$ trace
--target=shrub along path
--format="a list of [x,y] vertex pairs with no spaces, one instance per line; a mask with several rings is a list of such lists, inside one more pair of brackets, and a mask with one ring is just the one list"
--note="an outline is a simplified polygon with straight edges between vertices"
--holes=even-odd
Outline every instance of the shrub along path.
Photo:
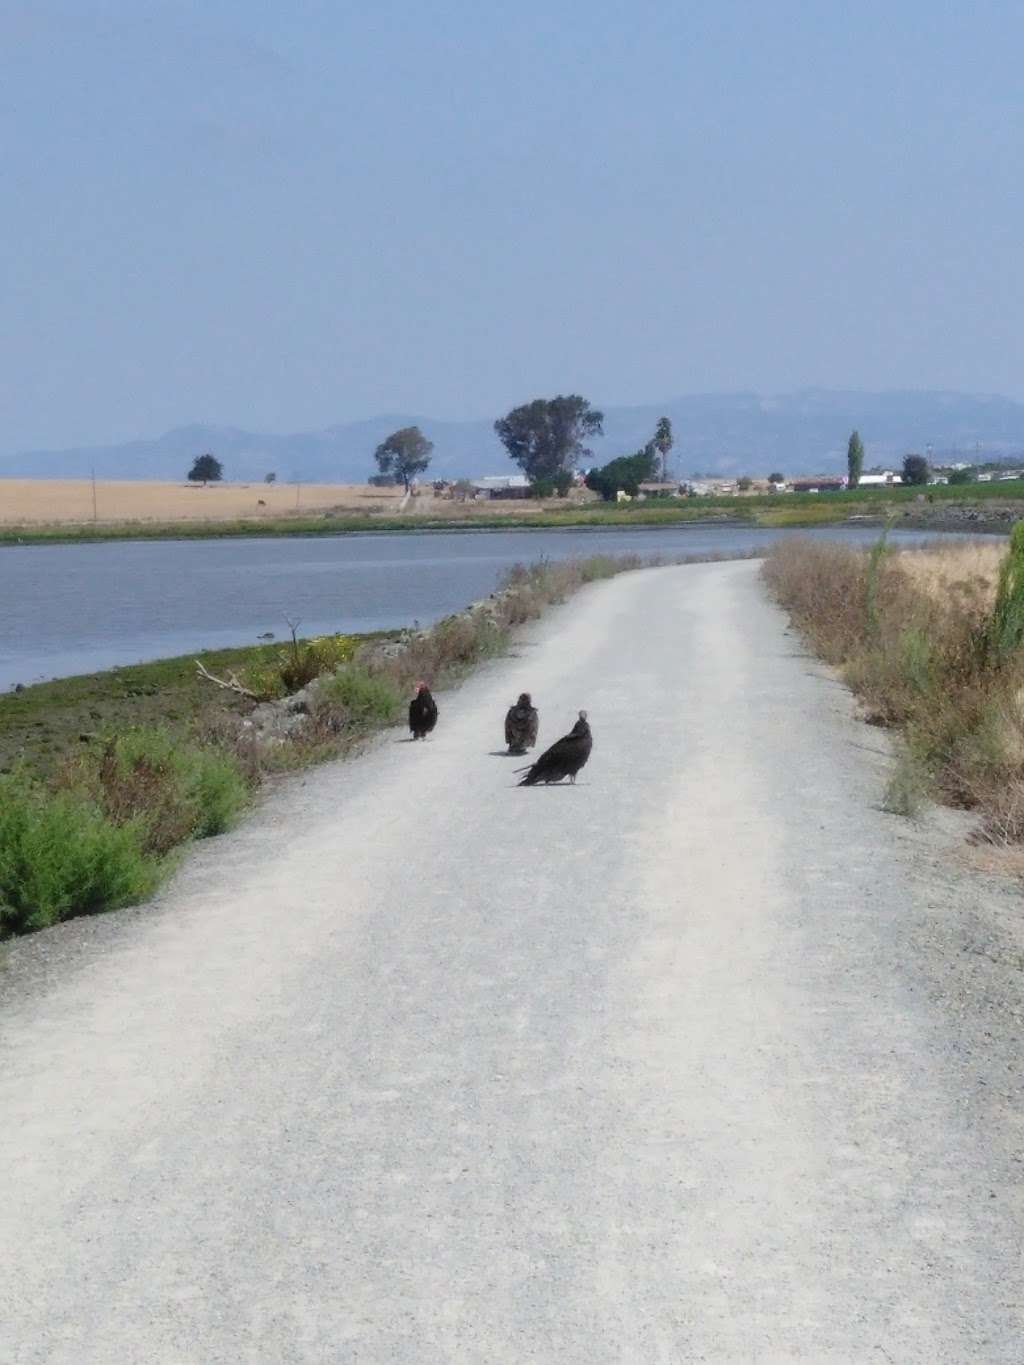
[[[767,599],[755,564],[658,569],[593,587],[527,630],[515,658],[492,663],[446,699],[432,740],[412,745],[397,731],[368,755],[298,775],[243,828],[196,851],[157,907],[75,922],[9,945],[0,1058],[0,1168],[7,1172],[0,1243],[0,1308],[5,1352],[22,1365],[234,1360],[411,1362],[768,1360],[1016,1362],[1020,1351],[1018,1130],[1012,1130],[1021,980],[994,910],[1019,913],[978,877],[947,863],[921,833],[877,809],[887,766],[880,733],[853,721],[848,693],[816,671]],[[501,748],[503,710],[521,689],[534,692],[545,745],[588,708],[596,746],[577,786],[519,790]]]

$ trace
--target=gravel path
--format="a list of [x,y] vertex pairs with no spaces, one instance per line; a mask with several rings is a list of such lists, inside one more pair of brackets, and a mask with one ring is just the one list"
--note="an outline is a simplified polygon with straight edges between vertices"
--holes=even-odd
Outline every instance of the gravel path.
[[[426,745],[389,739],[363,758],[296,779],[238,833],[198,849],[157,906],[69,926],[10,947],[0,981],[0,1362],[84,1365],[353,1362],[369,1365],[634,1365],[704,1362],[967,1364],[1021,1360],[1020,897],[954,861],[941,838],[879,811],[886,762],[883,737],[853,721],[848,695],[803,653],[763,595],[753,563],[650,570],[592,588],[527,632],[519,651],[441,699],[441,725]],[[523,688],[540,704],[542,746],[589,709],[596,749],[576,788],[514,789],[511,761],[497,755],[504,707]]]

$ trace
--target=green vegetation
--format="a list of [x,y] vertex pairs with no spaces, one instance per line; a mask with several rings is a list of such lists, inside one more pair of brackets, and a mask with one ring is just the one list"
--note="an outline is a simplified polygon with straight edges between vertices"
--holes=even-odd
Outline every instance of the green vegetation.
[[377,446],[374,456],[381,476],[391,477],[401,482],[408,492],[413,478],[428,468],[434,444],[426,438],[416,425],[395,431]]
[[995,604],[992,615],[989,636],[989,648],[994,663],[1003,664],[1019,652],[1024,636],[1024,520],[1015,525],[1011,536],[1009,549],[1000,570]]
[[[204,732],[250,710],[252,703],[240,694],[217,688],[197,674],[196,659],[216,677],[234,677],[260,697],[273,698],[296,689],[284,680],[292,661],[293,646],[290,642],[209,651],[42,683],[0,695],[0,772],[10,772],[21,763],[47,778],[72,754],[104,742],[107,735],[133,729],[161,727],[179,733]],[[318,660],[317,673],[353,657],[360,647],[391,636],[387,632],[361,636],[335,636],[297,643],[301,658],[312,652]]]
[[234,823],[246,803],[249,791],[241,768],[233,755],[215,745],[201,744],[164,728],[139,729],[114,736],[64,764],[54,784],[58,791],[69,791],[89,801],[116,826],[134,828],[143,852],[161,857],[189,839],[210,837],[225,832]]
[[902,471],[903,485],[921,487],[927,485],[930,475],[929,465],[925,457],[915,454],[910,454],[904,457]]
[[658,458],[652,446],[631,455],[620,457],[597,469],[592,470],[587,476],[586,483],[591,490],[599,493],[605,501],[614,501],[619,490],[633,497],[638,493],[640,484],[657,476]]
[[848,487],[853,490],[858,486],[863,469],[864,453],[863,443],[858,431],[854,430],[849,437],[847,455],[848,477]]
[[659,418],[654,436],[646,449],[649,451],[653,448],[660,460],[660,474],[663,481],[667,481],[668,473],[668,459],[674,444],[673,429],[669,418],[664,416]]
[[204,484],[221,481],[223,477],[223,467],[220,461],[210,453],[197,456],[187,475],[188,480],[192,482],[200,482]]
[[584,443],[589,437],[603,433],[603,413],[592,408],[589,402],[578,395],[560,395],[552,399],[537,399],[514,409],[493,424],[512,461],[520,465],[539,496],[554,488],[564,494],[570,485],[574,469],[589,452]]
[[977,471],[972,467],[952,470],[948,476],[948,484],[954,486],[960,486],[977,483]]
[[393,679],[373,672],[364,665],[354,664],[328,678],[318,697],[319,718],[323,720],[325,711],[329,713],[331,726],[338,729],[343,726],[376,728],[394,724],[400,719],[405,698]]
[[118,826],[109,821],[94,803],[73,792],[52,792],[21,774],[0,778],[0,938],[45,927],[63,919],[103,909],[115,908],[141,900],[155,889],[161,874],[160,861],[143,853],[138,829],[131,825]]
[[68,761],[49,784],[30,774],[26,767],[0,778],[0,937],[44,927],[66,918],[136,902],[152,892],[167,868],[167,855],[184,842],[222,833],[232,825],[248,800],[249,786],[238,761],[227,752],[183,740],[181,736],[162,730],[132,730]]
[[861,701],[869,720],[900,731],[900,756],[886,796],[886,807],[912,815],[925,795],[980,812],[977,838],[997,843],[1024,842],[1024,531],[1023,522],[1016,529],[1011,549],[959,542],[923,551],[895,551],[880,545],[872,551],[792,539],[774,548],[763,569],[769,585],[818,653],[838,668]]

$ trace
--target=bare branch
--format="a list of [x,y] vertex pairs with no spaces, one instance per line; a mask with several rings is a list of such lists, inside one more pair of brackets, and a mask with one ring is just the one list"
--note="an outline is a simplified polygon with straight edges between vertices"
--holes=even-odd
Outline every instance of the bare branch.
[[229,690],[255,701],[259,701],[257,694],[242,685],[233,672],[229,672],[226,679],[219,678],[209,672],[199,660],[195,660],[196,665],[199,675],[222,689]]

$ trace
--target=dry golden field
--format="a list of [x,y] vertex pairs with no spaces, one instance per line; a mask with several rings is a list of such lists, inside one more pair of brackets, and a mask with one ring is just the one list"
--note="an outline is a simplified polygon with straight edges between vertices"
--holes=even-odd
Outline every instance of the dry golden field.
[[206,486],[171,482],[98,480],[95,487],[95,514],[91,480],[17,479],[0,477],[0,527],[76,526],[93,524],[122,527],[137,524],[172,525],[177,522],[231,522],[316,516],[329,512],[344,515],[429,517],[433,520],[521,516],[546,511],[574,510],[597,501],[595,493],[575,488],[565,499],[465,500],[435,496],[429,485],[417,488],[408,500],[401,487],[376,488],[369,485],[222,483]]
[[206,486],[167,482],[98,480],[94,517],[93,484],[88,480],[0,478],[0,525],[41,525],[99,523],[110,524],[189,521],[224,521],[291,516],[334,510],[349,513],[397,513],[404,491],[400,488],[374,488],[367,485],[224,483]]
[[917,588],[938,599],[948,599],[952,596],[965,606],[972,600],[980,612],[990,611],[995,600],[1000,567],[1007,554],[1006,542],[967,541],[946,543],[927,548],[902,551],[897,559],[901,570]]

